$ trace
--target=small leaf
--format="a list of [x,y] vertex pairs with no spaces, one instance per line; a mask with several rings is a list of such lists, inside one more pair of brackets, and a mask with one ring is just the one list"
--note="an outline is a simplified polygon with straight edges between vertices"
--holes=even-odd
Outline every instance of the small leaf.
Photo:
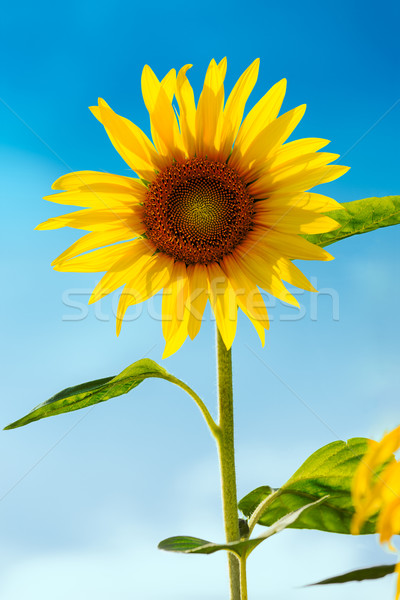
[[162,541],[158,544],[158,548],[162,550],[176,552],[180,552],[187,553],[212,543],[208,541],[198,538],[186,536],[176,536],[174,537],[168,538]]
[[129,366],[118,375],[89,382],[65,389],[38,406],[25,416],[5,427],[6,430],[20,427],[37,420],[48,417],[88,407],[93,405],[127,393],[148,378],[159,378],[177,381],[164,369],[150,359],[142,359]]
[[369,232],[379,228],[400,224],[400,196],[389,196],[380,198],[374,197],[341,204],[345,210],[336,210],[325,213],[340,224],[340,228],[330,232],[319,234],[310,234],[302,236],[309,241],[320,246],[326,246],[333,243],[354,235]]
[[263,501],[274,492],[279,491],[274,489],[269,486],[260,486],[251,492],[242,499],[239,503],[239,508],[243,514],[250,517],[260,503]]
[[314,502],[309,504],[285,516],[279,520],[263,534],[255,538],[249,539],[243,539],[233,542],[228,542],[219,544],[198,538],[186,536],[177,536],[165,539],[159,543],[158,548],[166,551],[179,552],[189,554],[211,554],[218,551],[225,550],[233,553],[240,557],[244,554],[249,555],[261,542],[284,529],[296,521],[302,513],[314,505],[324,502],[327,498],[322,498]]
[[241,546],[244,542],[240,541],[236,542],[218,544],[197,538],[186,536],[177,536],[175,537],[167,538],[159,543],[158,548],[163,550],[188,554],[211,554],[221,550],[229,550],[240,556],[241,550],[242,550]]
[[244,537],[248,537],[250,533],[250,532],[247,519],[241,519],[240,517],[239,522],[239,534],[241,538]]
[[386,565],[371,567],[352,571],[342,575],[323,580],[304,587],[310,587],[316,585],[334,584],[375,579],[378,579],[390,574],[394,573],[397,565],[393,564],[391,565]]
[[[339,533],[350,534],[350,525],[354,512],[351,496],[351,485],[355,471],[368,448],[368,440],[363,438],[354,438],[347,441],[337,441],[327,445],[313,453],[286,483],[281,487],[272,501],[258,521],[262,525],[269,526],[285,515],[312,501],[318,500],[329,493],[329,498],[320,506],[312,508],[302,515],[290,526],[294,528],[315,529]],[[272,492],[268,485],[258,488],[251,492],[240,501],[239,508],[249,518],[262,501]],[[364,525],[362,533],[375,533],[375,518],[371,517]]]

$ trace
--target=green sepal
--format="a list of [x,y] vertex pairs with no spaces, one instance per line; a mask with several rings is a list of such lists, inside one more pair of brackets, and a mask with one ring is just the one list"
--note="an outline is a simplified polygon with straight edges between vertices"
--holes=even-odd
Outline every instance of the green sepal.
[[358,581],[378,579],[395,572],[396,564],[384,565],[372,567],[351,571],[341,575],[323,580],[304,587],[309,587],[317,585],[336,584]]
[[171,380],[172,376],[163,368],[150,359],[143,359],[134,363],[122,371],[119,375],[96,380],[72,387],[66,388],[35,408],[25,416],[4,428],[7,430],[17,428],[38,420],[48,417],[85,408],[93,405],[127,393],[148,378],[159,378]]
[[[354,512],[351,495],[351,486],[355,471],[368,448],[368,440],[364,438],[354,438],[347,441],[337,441],[329,444],[313,453],[284,485],[275,492],[270,504],[259,518],[258,523],[268,527],[286,514],[322,497],[329,493],[329,499],[322,505],[311,509],[302,515],[289,527],[296,528],[314,529],[338,533],[349,534],[351,522]],[[244,497],[239,503],[239,508],[246,517],[250,517],[256,509],[271,493],[271,488],[264,486],[255,489]],[[375,532],[376,516],[367,520],[360,533],[366,534]]]
[[316,501],[306,505],[286,515],[275,523],[264,533],[257,537],[250,539],[242,538],[238,541],[219,544],[198,538],[186,536],[177,536],[165,539],[159,543],[158,548],[163,550],[188,554],[211,554],[222,550],[229,551],[240,557],[244,555],[247,556],[260,544],[266,539],[290,526],[299,518],[301,514],[317,504],[320,504],[327,500],[327,496]]
[[343,208],[325,213],[340,224],[340,228],[330,232],[318,234],[307,234],[302,236],[312,243],[323,247],[354,235],[369,232],[380,228],[400,224],[400,196],[389,196],[380,198],[374,197],[341,204]]

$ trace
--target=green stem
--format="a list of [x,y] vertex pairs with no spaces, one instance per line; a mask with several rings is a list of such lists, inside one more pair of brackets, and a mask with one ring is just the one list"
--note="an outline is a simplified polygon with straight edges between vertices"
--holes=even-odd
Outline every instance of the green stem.
[[164,378],[178,386],[186,392],[194,400],[201,412],[213,436],[217,439],[219,436],[219,428],[212,417],[208,410],[206,406],[199,396],[186,384],[172,375],[167,375],[169,376]]
[[246,563],[247,557],[245,553],[240,559],[240,586],[241,600],[248,600],[247,589]]
[[[219,434],[217,441],[220,462],[222,497],[226,542],[235,541],[240,539],[237,503],[236,480],[234,449],[233,393],[231,351],[227,350],[217,327],[217,347],[218,381],[219,427]],[[240,570],[239,559],[230,552],[228,553],[231,600],[241,600],[240,585]]]

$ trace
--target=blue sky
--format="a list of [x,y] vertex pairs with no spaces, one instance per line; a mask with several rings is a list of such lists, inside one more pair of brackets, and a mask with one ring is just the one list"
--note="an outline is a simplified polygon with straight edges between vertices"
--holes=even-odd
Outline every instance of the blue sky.
[[[82,312],[98,275],[53,273],[49,262],[78,237],[75,231],[35,232],[35,224],[64,210],[41,200],[57,177],[69,171],[90,169],[125,174],[130,173],[87,108],[103,96],[113,108],[149,132],[148,117],[140,93],[140,72],[147,62],[161,78],[170,68],[193,63],[190,77],[198,95],[209,59],[228,57],[227,89],[256,57],[261,57],[260,75],[250,106],[283,76],[289,79],[284,111],[304,102],[309,106],[295,137],[322,137],[332,140],[328,150],[342,154],[351,172],[321,190],[341,201],[399,193],[398,169],[400,109],[398,35],[399,8],[396,2],[336,3],[203,2],[199,5],[177,0],[173,3],[71,2],[66,5],[45,2],[7,4],[0,25],[3,63],[0,98],[3,293],[1,297],[3,366],[1,420],[5,425],[64,387],[115,373],[146,355],[160,363],[163,349],[158,299],[134,314],[116,339],[114,318],[115,298]],[[156,550],[158,540],[179,533],[221,541],[223,533],[215,446],[191,401],[167,383],[150,381],[125,396],[80,413],[66,415],[0,434],[0,447],[3,458],[0,481],[0,595],[2,600],[133,599],[226,599],[225,556],[199,557],[173,556]],[[239,498],[258,485],[280,486],[312,451],[333,440],[359,436],[377,437],[399,423],[399,229],[389,228],[336,244],[330,248],[336,259],[330,263],[299,265],[323,292],[318,296],[300,295],[301,312],[270,299],[272,324],[264,350],[249,323],[240,318],[234,349]],[[343,571],[392,560],[372,536],[355,538],[312,532],[287,531],[262,546],[249,560],[250,599],[299,600],[351,599],[360,589],[365,599],[393,597],[393,579],[322,589],[300,589],[302,585]],[[197,339],[161,364],[193,386],[215,412],[214,325],[208,314]]]

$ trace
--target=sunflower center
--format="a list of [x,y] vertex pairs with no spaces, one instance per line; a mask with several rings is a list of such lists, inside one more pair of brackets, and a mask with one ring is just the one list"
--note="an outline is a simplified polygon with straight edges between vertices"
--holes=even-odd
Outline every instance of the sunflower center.
[[162,171],[148,189],[144,209],[144,220],[147,236],[155,245],[160,250],[187,264],[216,262],[222,259],[224,255],[231,253],[251,229],[254,212],[254,201],[249,195],[244,183],[235,170],[222,163],[201,158],[192,158],[180,163],[176,163]]

